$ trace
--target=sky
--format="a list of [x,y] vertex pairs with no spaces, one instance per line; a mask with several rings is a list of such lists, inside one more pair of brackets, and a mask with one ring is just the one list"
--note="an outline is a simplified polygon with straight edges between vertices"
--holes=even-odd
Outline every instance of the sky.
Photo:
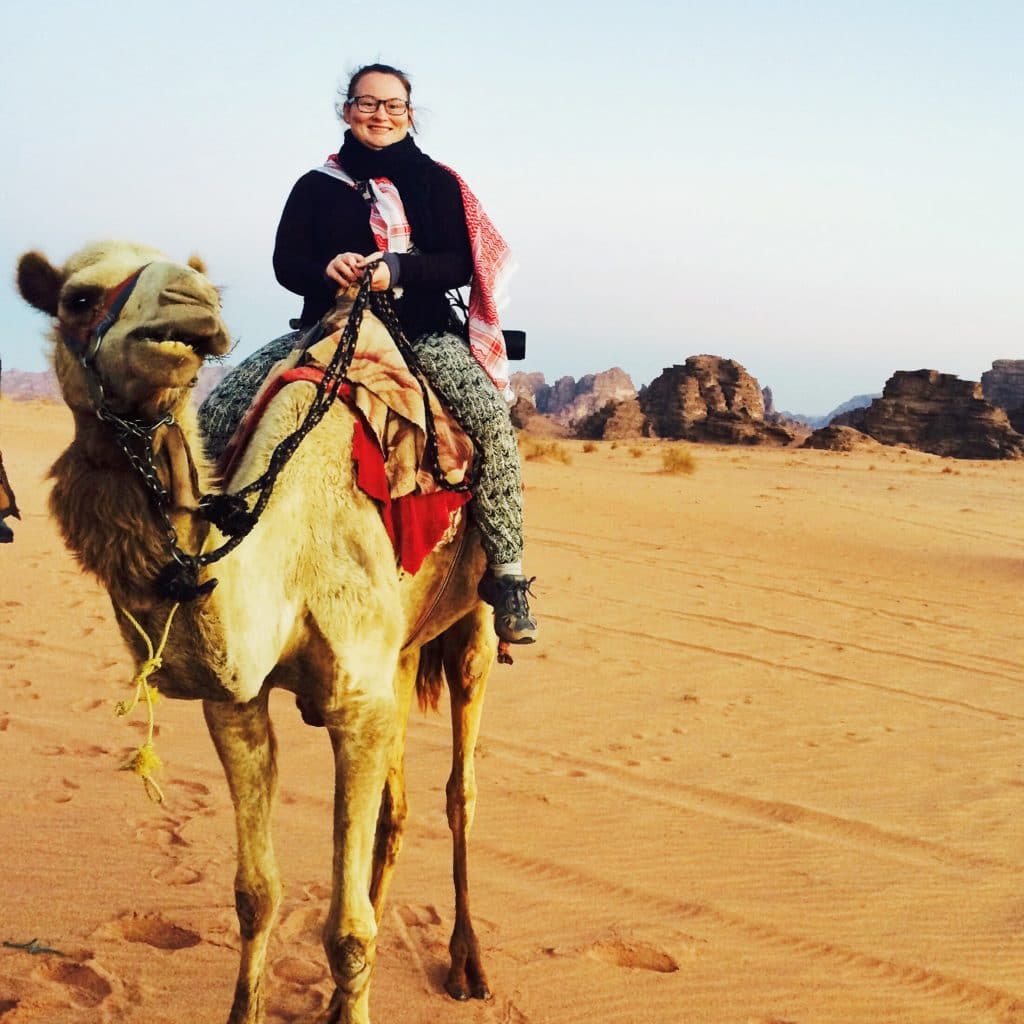
[[461,172],[509,242],[519,263],[503,325],[527,331],[527,358],[512,369],[543,372],[548,382],[621,366],[639,387],[690,355],[708,353],[736,360],[773,392],[777,409],[820,415],[854,395],[880,391],[893,371],[931,368],[977,380],[996,358],[1024,358],[1024,5],[1018,0],[738,0],[607,3],[521,0],[509,4],[247,0],[88,4],[41,0],[3,7],[0,118],[5,147],[0,169],[0,359],[9,368],[44,369],[46,320],[17,297],[12,275],[19,254],[37,247],[58,264],[88,241],[122,237],[157,246],[176,259],[200,252],[224,294],[226,319],[237,341],[232,363],[283,332],[301,304],[272,277],[271,252],[280,211],[293,182],[339,146],[335,92],[357,66],[380,59],[410,72],[421,149]]

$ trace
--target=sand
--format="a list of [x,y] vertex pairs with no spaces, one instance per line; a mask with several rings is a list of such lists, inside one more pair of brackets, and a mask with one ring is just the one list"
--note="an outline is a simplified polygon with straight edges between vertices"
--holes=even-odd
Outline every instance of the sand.
[[[489,1003],[455,1004],[441,990],[452,911],[449,838],[443,810],[450,737],[445,714],[413,717],[407,751],[411,817],[382,930],[371,1004],[375,1024],[683,1024],[811,1024],[1024,1022],[1024,597],[1024,463],[956,462],[896,449],[859,454],[695,447],[693,474],[662,474],[659,444],[561,444],[572,461],[527,460],[528,554],[544,641],[493,674],[478,761],[480,796],[470,858],[474,909],[495,995]],[[60,405],[0,403],[0,445],[24,514],[13,544],[1,548],[0,641],[0,1022],[223,1023],[231,1000],[238,943],[233,907],[234,837],[230,802],[197,704],[164,700],[156,710],[166,805],[149,804],[137,779],[115,769],[143,728],[113,716],[133,674],[103,592],[75,568],[46,512],[46,468],[70,436],[70,416]],[[331,810],[329,745],[282,694],[274,703],[283,766],[275,835],[288,894],[268,959],[269,1022],[312,1022],[331,990],[317,933],[326,909]],[[5,945],[33,941],[64,956]]]

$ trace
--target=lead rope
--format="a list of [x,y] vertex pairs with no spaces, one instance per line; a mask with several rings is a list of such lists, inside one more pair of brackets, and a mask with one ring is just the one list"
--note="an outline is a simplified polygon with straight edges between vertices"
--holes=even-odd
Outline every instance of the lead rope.
[[145,642],[148,656],[138,667],[134,678],[135,692],[131,699],[118,702],[115,709],[116,716],[123,717],[131,714],[144,696],[147,706],[148,727],[146,740],[122,766],[120,770],[131,771],[141,777],[148,797],[154,802],[163,804],[164,795],[153,774],[162,768],[162,763],[155,751],[154,740],[154,705],[160,693],[148,681],[150,676],[162,667],[162,655],[166,646],[173,618],[180,604],[175,602],[169,612],[156,650],[147,633],[134,617],[124,608],[119,605],[119,610],[129,621]]

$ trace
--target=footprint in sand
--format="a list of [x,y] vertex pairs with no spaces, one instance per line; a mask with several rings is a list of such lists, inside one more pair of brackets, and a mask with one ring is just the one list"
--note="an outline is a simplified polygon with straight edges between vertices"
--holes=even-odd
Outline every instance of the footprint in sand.
[[85,1008],[96,1008],[114,992],[110,982],[86,964],[65,960],[56,960],[34,971],[36,978],[67,988],[69,997],[74,1005]]
[[78,701],[71,705],[73,711],[85,713],[95,711],[107,707],[113,707],[113,704],[102,699],[90,698],[86,698]]
[[145,944],[158,949],[174,951],[199,945],[202,940],[201,936],[192,930],[176,925],[155,914],[140,915],[133,914],[116,919],[103,929],[119,936],[130,942]]
[[306,900],[330,900],[333,895],[331,887],[325,883],[315,882],[303,887],[303,895]]
[[491,1024],[530,1024],[530,1019],[509,1000],[504,1000],[503,1002],[492,1004],[487,1007],[486,1013],[483,1019]]
[[136,838],[151,845],[163,847],[178,846],[188,847],[189,843],[180,835],[181,822],[171,818],[146,821],[137,827],[135,832]]
[[314,944],[319,942],[322,931],[325,915],[321,907],[302,906],[285,914],[278,928],[278,933],[287,941],[304,940]]
[[585,951],[586,955],[601,962],[625,968],[645,970],[660,973],[673,973],[679,970],[679,963],[667,953],[645,942],[628,942],[621,940],[611,940],[593,945]]
[[150,876],[154,880],[168,886],[184,886],[196,884],[202,881],[204,876],[201,872],[184,865],[175,863],[158,867],[153,869]]
[[302,958],[289,956],[282,958],[274,963],[271,968],[273,975],[280,980],[302,987],[312,986],[326,979],[327,975],[326,965]]
[[170,779],[167,788],[168,798],[173,804],[175,810],[192,815],[207,815],[215,813],[211,808],[209,801],[205,799],[210,793],[209,788],[201,783],[180,779]]
[[37,748],[37,752],[47,756],[65,756],[69,754],[78,757],[107,757],[112,753],[111,749],[97,745],[90,745],[71,748],[63,744],[56,744],[46,747]]
[[68,778],[61,779],[61,788],[54,792],[46,792],[37,794],[37,798],[44,801],[51,800],[54,802],[63,804],[71,802],[75,792],[80,788],[79,784]]
[[274,996],[274,1005],[270,1012],[268,1019],[283,1024],[296,1024],[318,1017],[327,1006],[327,998],[325,994],[315,989],[289,985]]
[[442,921],[435,907],[428,905],[403,905],[395,908],[395,912],[407,927],[435,927],[441,925]]

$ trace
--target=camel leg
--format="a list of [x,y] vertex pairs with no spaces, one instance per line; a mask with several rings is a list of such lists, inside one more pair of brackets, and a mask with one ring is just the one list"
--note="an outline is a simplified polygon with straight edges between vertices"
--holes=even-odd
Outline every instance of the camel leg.
[[404,773],[405,742],[409,716],[416,689],[416,679],[419,656],[417,652],[400,658],[395,684],[397,707],[397,727],[396,738],[389,763],[376,834],[370,894],[378,927],[381,921],[387,893],[401,846],[407,807]]
[[268,713],[267,696],[263,694],[250,703],[242,705],[205,701],[204,708],[206,722],[224,769],[235,810],[238,859],[235,886],[235,898],[242,943],[240,968],[228,1024],[261,1024],[264,1020],[263,971],[271,930],[282,900],[282,889],[270,831],[270,818],[277,785],[276,743]]
[[455,999],[488,999],[491,995],[470,913],[468,878],[468,837],[474,817],[477,792],[474,761],[486,687],[497,649],[490,608],[481,604],[475,611],[451,628],[445,636],[444,663],[449,687],[453,734],[453,753],[452,772],[446,787],[448,821],[453,837],[453,873],[455,896],[455,923],[450,941],[451,965],[445,984],[446,991]]
[[383,678],[372,678],[364,673],[359,683],[349,682],[345,704],[323,715],[334,748],[336,771],[334,834],[333,893],[324,932],[324,944],[336,988],[325,1018],[325,1024],[369,1024],[368,1005],[371,973],[376,954],[377,921],[370,895],[376,835],[385,783],[392,758],[398,724],[392,672]]

